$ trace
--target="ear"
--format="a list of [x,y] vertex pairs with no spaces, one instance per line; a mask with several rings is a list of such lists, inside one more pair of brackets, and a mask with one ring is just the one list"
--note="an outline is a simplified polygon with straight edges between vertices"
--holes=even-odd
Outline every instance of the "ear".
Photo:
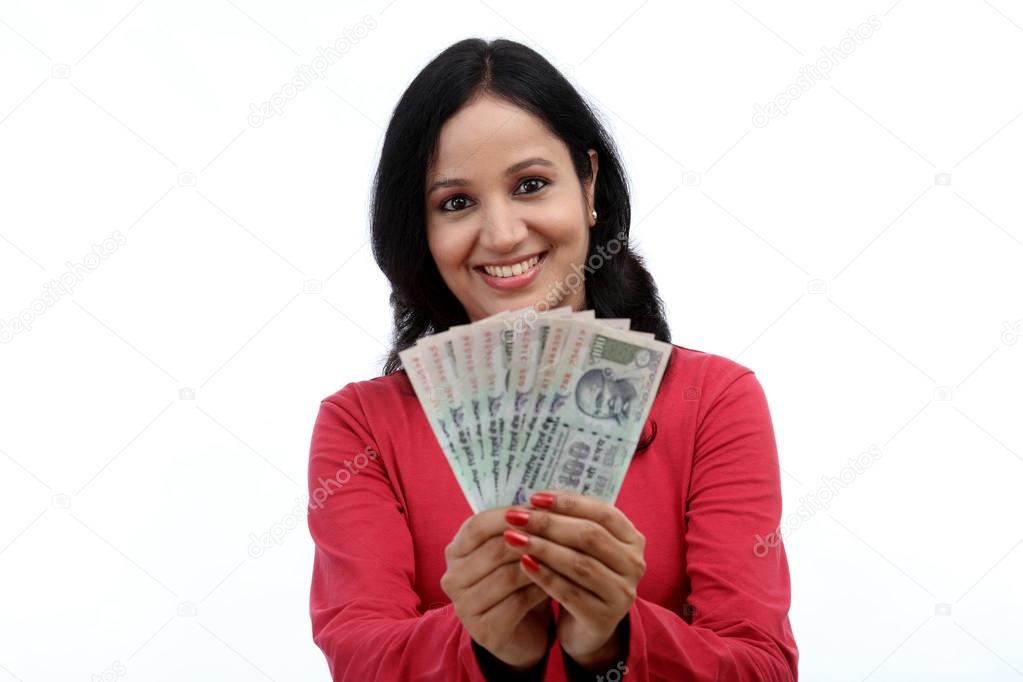
[[592,213],[595,207],[595,200],[594,196],[596,180],[599,167],[599,162],[597,152],[591,148],[588,153],[590,159],[591,177],[585,188],[587,205],[588,207],[587,211],[590,227],[594,226],[596,221],[593,220]]

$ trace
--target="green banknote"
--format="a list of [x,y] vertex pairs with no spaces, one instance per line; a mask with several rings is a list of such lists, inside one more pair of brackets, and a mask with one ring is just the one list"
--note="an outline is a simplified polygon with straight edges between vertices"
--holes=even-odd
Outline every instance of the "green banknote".
[[653,334],[630,331],[628,319],[596,319],[592,310],[574,312],[568,307],[540,312],[530,308],[504,312],[424,338],[399,355],[429,423],[473,510],[524,503],[532,492],[543,489],[569,490],[615,502],[671,353],[671,345],[653,339]]

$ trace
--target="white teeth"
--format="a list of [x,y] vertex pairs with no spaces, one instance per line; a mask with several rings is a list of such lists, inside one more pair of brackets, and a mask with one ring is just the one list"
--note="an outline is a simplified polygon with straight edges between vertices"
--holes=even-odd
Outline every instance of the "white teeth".
[[541,256],[535,256],[527,260],[512,266],[483,266],[484,271],[488,274],[495,277],[508,277],[521,274],[527,271],[535,265],[539,260]]

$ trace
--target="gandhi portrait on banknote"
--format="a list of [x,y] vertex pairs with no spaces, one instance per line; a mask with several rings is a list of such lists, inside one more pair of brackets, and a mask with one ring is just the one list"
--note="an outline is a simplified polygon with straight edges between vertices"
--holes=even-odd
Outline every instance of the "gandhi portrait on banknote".
[[590,369],[579,379],[576,389],[576,402],[579,410],[597,419],[613,419],[622,424],[628,419],[632,401],[637,396],[637,391],[630,379],[616,378],[612,369],[608,367]]

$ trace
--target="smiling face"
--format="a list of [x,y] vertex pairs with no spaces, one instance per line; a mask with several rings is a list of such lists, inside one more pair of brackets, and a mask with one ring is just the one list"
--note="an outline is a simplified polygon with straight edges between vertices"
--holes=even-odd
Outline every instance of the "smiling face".
[[465,106],[443,125],[438,140],[434,164],[427,172],[425,223],[429,247],[442,279],[463,306],[471,322],[504,310],[543,305],[553,308],[568,305],[579,311],[586,305],[581,266],[587,254],[590,227],[596,222],[591,215],[597,167],[597,152],[589,150],[593,179],[583,185],[577,177],[566,145],[531,114],[503,100],[486,95]]

